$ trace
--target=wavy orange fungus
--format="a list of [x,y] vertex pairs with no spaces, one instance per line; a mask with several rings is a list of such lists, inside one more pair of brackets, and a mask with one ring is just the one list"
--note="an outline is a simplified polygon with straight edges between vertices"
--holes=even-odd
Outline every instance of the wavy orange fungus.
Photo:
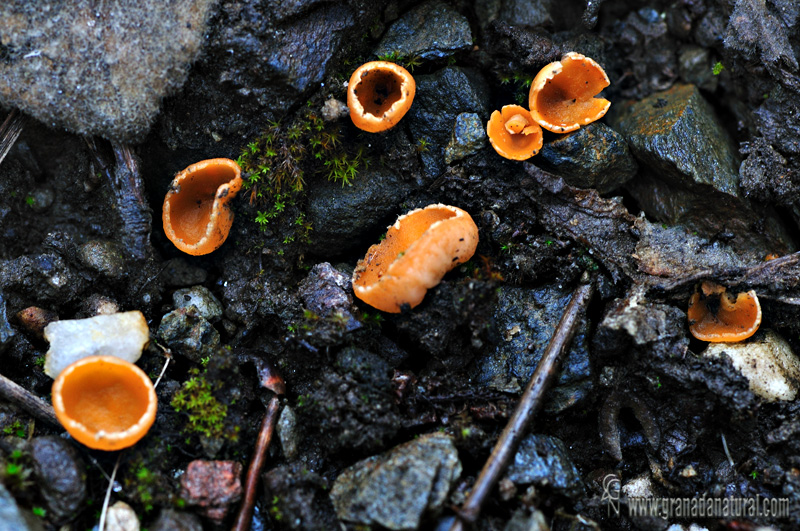
[[413,308],[420,304],[428,289],[437,285],[448,271],[472,257],[478,244],[478,229],[470,215],[460,208],[439,204],[434,204],[421,209],[414,210],[398,218],[395,224],[389,228],[383,241],[370,247],[365,258],[359,261],[354,271],[352,282],[355,294],[359,299],[384,312],[399,313],[404,307]]
[[229,203],[242,187],[241,170],[235,161],[223,158],[200,161],[188,167],[176,175],[164,200],[162,217],[164,229],[167,236],[179,250],[192,255],[202,255],[210,253],[219,248],[225,241],[231,228],[234,216]]
[[487,125],[487,134],[493,147],[497,153],[505,158],[515,160],[525,160],[537,154],[543,145],[542,128],[533,120],[529,111],[518,105],[506,105],[501,110],[493,112]]
[[710,342],[739,342],[752,336],[759,328],[762,316],[760,304],[754,290],[739,293],[735,296],[726,292],[726,288],[710,282],[703,282],[700,290],[692,295],[687,313],[690,331],[695,338]]
[[605,115],[610,105],[609,100],[594,97],[610,84],[608,77],[600,65],[593,60],[575,52],[569,52],[563,56],[561,60],[547,65],[534,77],[529,94],[529,106],[532,117],[541,127],[556,133],[565,133],[577,130],[581,126],[594,122]]

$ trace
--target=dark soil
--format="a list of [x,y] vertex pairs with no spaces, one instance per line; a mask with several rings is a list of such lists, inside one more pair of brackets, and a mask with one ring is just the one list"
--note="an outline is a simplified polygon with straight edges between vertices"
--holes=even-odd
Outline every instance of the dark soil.
[[[173,359],[158,387],[159,411],[154,427],[138,444],[117,454],[90,450],[9,403],[0,403],[0,478],[23,512],[33,511],[35,527],[88,529],[97,524],[111,469],[121,455],[112,501],[125,501],[147,529],[229,529],[240,504],[221,476],[200,483],[205,499],[182,487],[182,473],[197,459],[248,463],[271,392],[259,385],[264,361],[278,368],[287,384],[281,419],[260,486],[252,529],[382,529],[390,526],[404,483],[391,481],[382,492],[389,520],[378,520],[331,498],[334,483],[350,465],[412,441],[398,452],[413,454],[439,432],[450,473],[457,469],[448,445],[455,444],[462,471],[419,508],[419,529],[445,529],[485,462],[583,272],[596,275],[597,291],[545,407],[536,415],[521,463],[537,452],[548,457],[540,475],[510,472],[484,506],[478,530],[529,529],[540,515],[551,529],[658,529],[695,523],[710,529],[800,528],[800,399],[769,402],[755,393],[729,359],[701,357],[706,345],[690,335],[685,309],[699,282],[711,280],[736,291],[757,290],[763,309],[761,328],[774,330],[800,353],[800,76],[800,8],[794,0],[591,0],[455,0],[431,7],[415,1],[301,0],[292,2],[223,0],[211,14],[202,50],[181,90],[166,98],[148,134],[137,144],[83,137],[26,116],[21,136],[0,166],[0,373],[46,399],[53,381],[41,370],[48,345],[21,311],[34,305],[63,319],[87,318],[107,307],[144,312],[153,338],[138,364],[155,380],[169,351]],[[474,258],[450,272],[417,308],[385,315],[354,298],[348,282],[356,263],[398,215],[432,203],[455,205],[471,213],[481,238]],[[608,117],[568,138],[546,132],[543,154],[524,163],[502,159],[489,144],[451,138],[457,116],[475,113],[484,125],[492,111],[512,102],[527,105],[528,84],[540,69],[571,50],[600,62],[612,82],[603,95],[612,102]],[[437,19],[442,45],[387,57],[412,69],[418,88],[413,108],[397,127],[384,134],[367,134],[325,108],[330,99],[343,101],[350,72],[374,56],[393,22]],[[248,185],[234,200],[235,224],[223,247],[204,257],[184,255],[169,242],[161,227],[161,205],[173,175],[192,163],[217,156],[240,160]],[[788,497],[790,510],[782,516],[636,518],[608,513],[602,479],[613,473],[630,497],[634,483],[657,497]],[[194,286],[205,286],[222,303],[223,317],[206,319],[187,309],[171,314],[169,333],[158,330],[164,316],[175,310],[174,291]],[[430,28],[405,39],[395,27],[390,40],[398,50],[415,49]],[[409,457],[410,468],[434,465]],[[662,117],[676,127],[657,131]],[[8,60],[0,33],[0,62]]]

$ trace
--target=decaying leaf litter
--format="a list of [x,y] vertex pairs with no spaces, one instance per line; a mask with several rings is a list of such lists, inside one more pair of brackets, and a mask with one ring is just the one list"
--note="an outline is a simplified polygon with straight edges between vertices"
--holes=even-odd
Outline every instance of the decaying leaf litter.
[[[9,118],[1,145],[11,147],[0,166],[0,339],[5,375],[36,396],[48,397],[52,381],[40,368],[47,348],[36,319],[76,319],[110,311],[141,310],[153,337],[138,364],[155,380],[169,348],[173,358],[158,388],[159,412],[151,433],[122,455],[111,502],[125,501],[147,529],[231,527],[239,506],[244,474],[272,393],[259,384],[264,360],[279,367],[287,387],[257,497],[254,520],[274,529],[331,529],[339,525],[399,529],[446,525],[464,502],[584,271],[597,276],[597,293],[579,324],[561,373],[512,464],[482,508],[478,529],[513,529],[517,525],[662,528],[663,521],[610,517],[602,498],[604,477],[613,472],[624,487],[659,496],[765,496],[791,499],[788,517],[734,519],[783,528],[797,526],[797,400],[768,401],[755,392],[730,357],[701,357],[707,345],[690,336],[686,314],[689,298],[704,280],[758,295],[763,313],[758,342],[777,332],[794,352],[798,346],[797,164],[799,8],[789,1],[563,2],[332,2],[191,4],[171,36],[185,48],[168,47],[166,37],[128,43],[130,60],[154,69],[127,69],[128,80],[145,81],[167,63],[171,73],[165,83],[130,83],[113,95],[95,89],[118,82],[103,69],[81,81],[42,70],[38,79],[27,68],[86,62],[93,35],[59,33],[74,46],[48,49],[25,36],[25,24],[44,23],[41,15],[13,19],[0,39],[0,99]],[[1,408],[4,503],[27,528],[95,525],[116,454],[87,450],[12,402]],[[474,259],[455,269],[411,312],[385,315],[353,299],[349,281],[355,263],[401,213],[434,203],[454,204],[472,214],[481,239]],[[483,130],[492,110],[527,100],[527,85],[541,68],[573,50],[601,63],[612,82],[602,95],[613,103],[606,118],[565,137],[546,134],[541,153],[525,162],[505,161],[492,150]],[[187,257],[172,247],[160,227],[159,209],[173,175],[193,162],[219,156],[242,161],[249,186],[234,202],[235,219],[228,241],[208,257]],[[395,61],[412,71],[418,87],[413,105],[397,127],[376,136],[359,132],[330,100],[346,100],[344,83],[359,64],[372,59]],[[96,17],[112,50],[135,24],[160,15],[121,1],[112,8],[130,14],[120,26],[110,17]],[[735,522],[701,518],[693,522],[714,529]],[[114,64],[98,51],[91,64]],[[14,91],[34,82],[42,91]],[[25,12],[16,4],[3,15]]]

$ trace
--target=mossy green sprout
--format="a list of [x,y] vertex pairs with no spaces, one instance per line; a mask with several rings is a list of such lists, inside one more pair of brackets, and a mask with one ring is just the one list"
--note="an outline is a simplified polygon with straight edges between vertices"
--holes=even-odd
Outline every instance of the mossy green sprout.
[[499,80],[502,85],[509,85],[514,93],[514,98],[518,105],[527,106],[530,87],[535,76],[524,72],[514,72],[509,74],[502,74],[499,76]]
[[714,76],[718,76],[723,71],[725,67],[724,66],[721,62],[717,61],[713,66],[712,69],[712,73]]
[[223,384],[219,383],[212,385],[198,369],[194,368],[190,370],[190,377],[174,395],[171,404],[175,411],[188,414],[188,422],[185,430],[190,434],[198,434],[210,438],[226,438],[234,441],[238,439],[238,426],[228,430],[226,424],[228,410],[227,406],[219,401],[214,393],[221,390]]
[[377,60],[391,62],[400,65],[413,74],[415,68],[422,64],[422,58],[418,55],[403,55],[396,51],[394,51],[377,56]]

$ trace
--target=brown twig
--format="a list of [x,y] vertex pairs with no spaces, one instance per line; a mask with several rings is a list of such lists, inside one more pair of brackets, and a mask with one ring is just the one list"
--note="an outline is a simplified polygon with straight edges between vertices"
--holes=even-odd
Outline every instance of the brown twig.
[[248,469],[245,486],[245,495],[232,531],[247,531],[250,527],[257,491],[259,477],[265,463],[266,453],[271,441],[278,414],[279,400],[278,396],[273,396],[268,404],[267,411],[263,419],[256,446]]
[[9,151],[14,144],[21,133],[23,126],[23,117],[17,109],[13,109],[7,117],[0,127],[0,164],[2,162]]
[[557,374],[560,363],[578,325],[578,318],[586,309],[594,291],[594,280],[585,274],[581,284],[576,289],[555,331],[514,412],[473,487],[467,499],[449,530],[452,531],[463,531],[465,527],[471,527],[477,520],[483,503],[507,467],[511,458],[515,453],[535,413],[543,402],[546,390]]
[[0,375],[0,397],[11,403],[16,405],[37,419],[47,422],[57,427],[61,426],[56,417],[52,406],[30,392],[4,376]]
[[247,473],[244,498],[232,530],[237,531],[247,531],[250,527],[256,497],[259,478],[265,463],[266,454],[270,444],[278,416],[279,403],[279,396],[285,394],[286,388],[284,380],[274,367],[265,360],[244,349],[239,349],[238,355],[240,360],[254,362],[261,387],[273,393],[268,405],[260,430],[259,435]]

